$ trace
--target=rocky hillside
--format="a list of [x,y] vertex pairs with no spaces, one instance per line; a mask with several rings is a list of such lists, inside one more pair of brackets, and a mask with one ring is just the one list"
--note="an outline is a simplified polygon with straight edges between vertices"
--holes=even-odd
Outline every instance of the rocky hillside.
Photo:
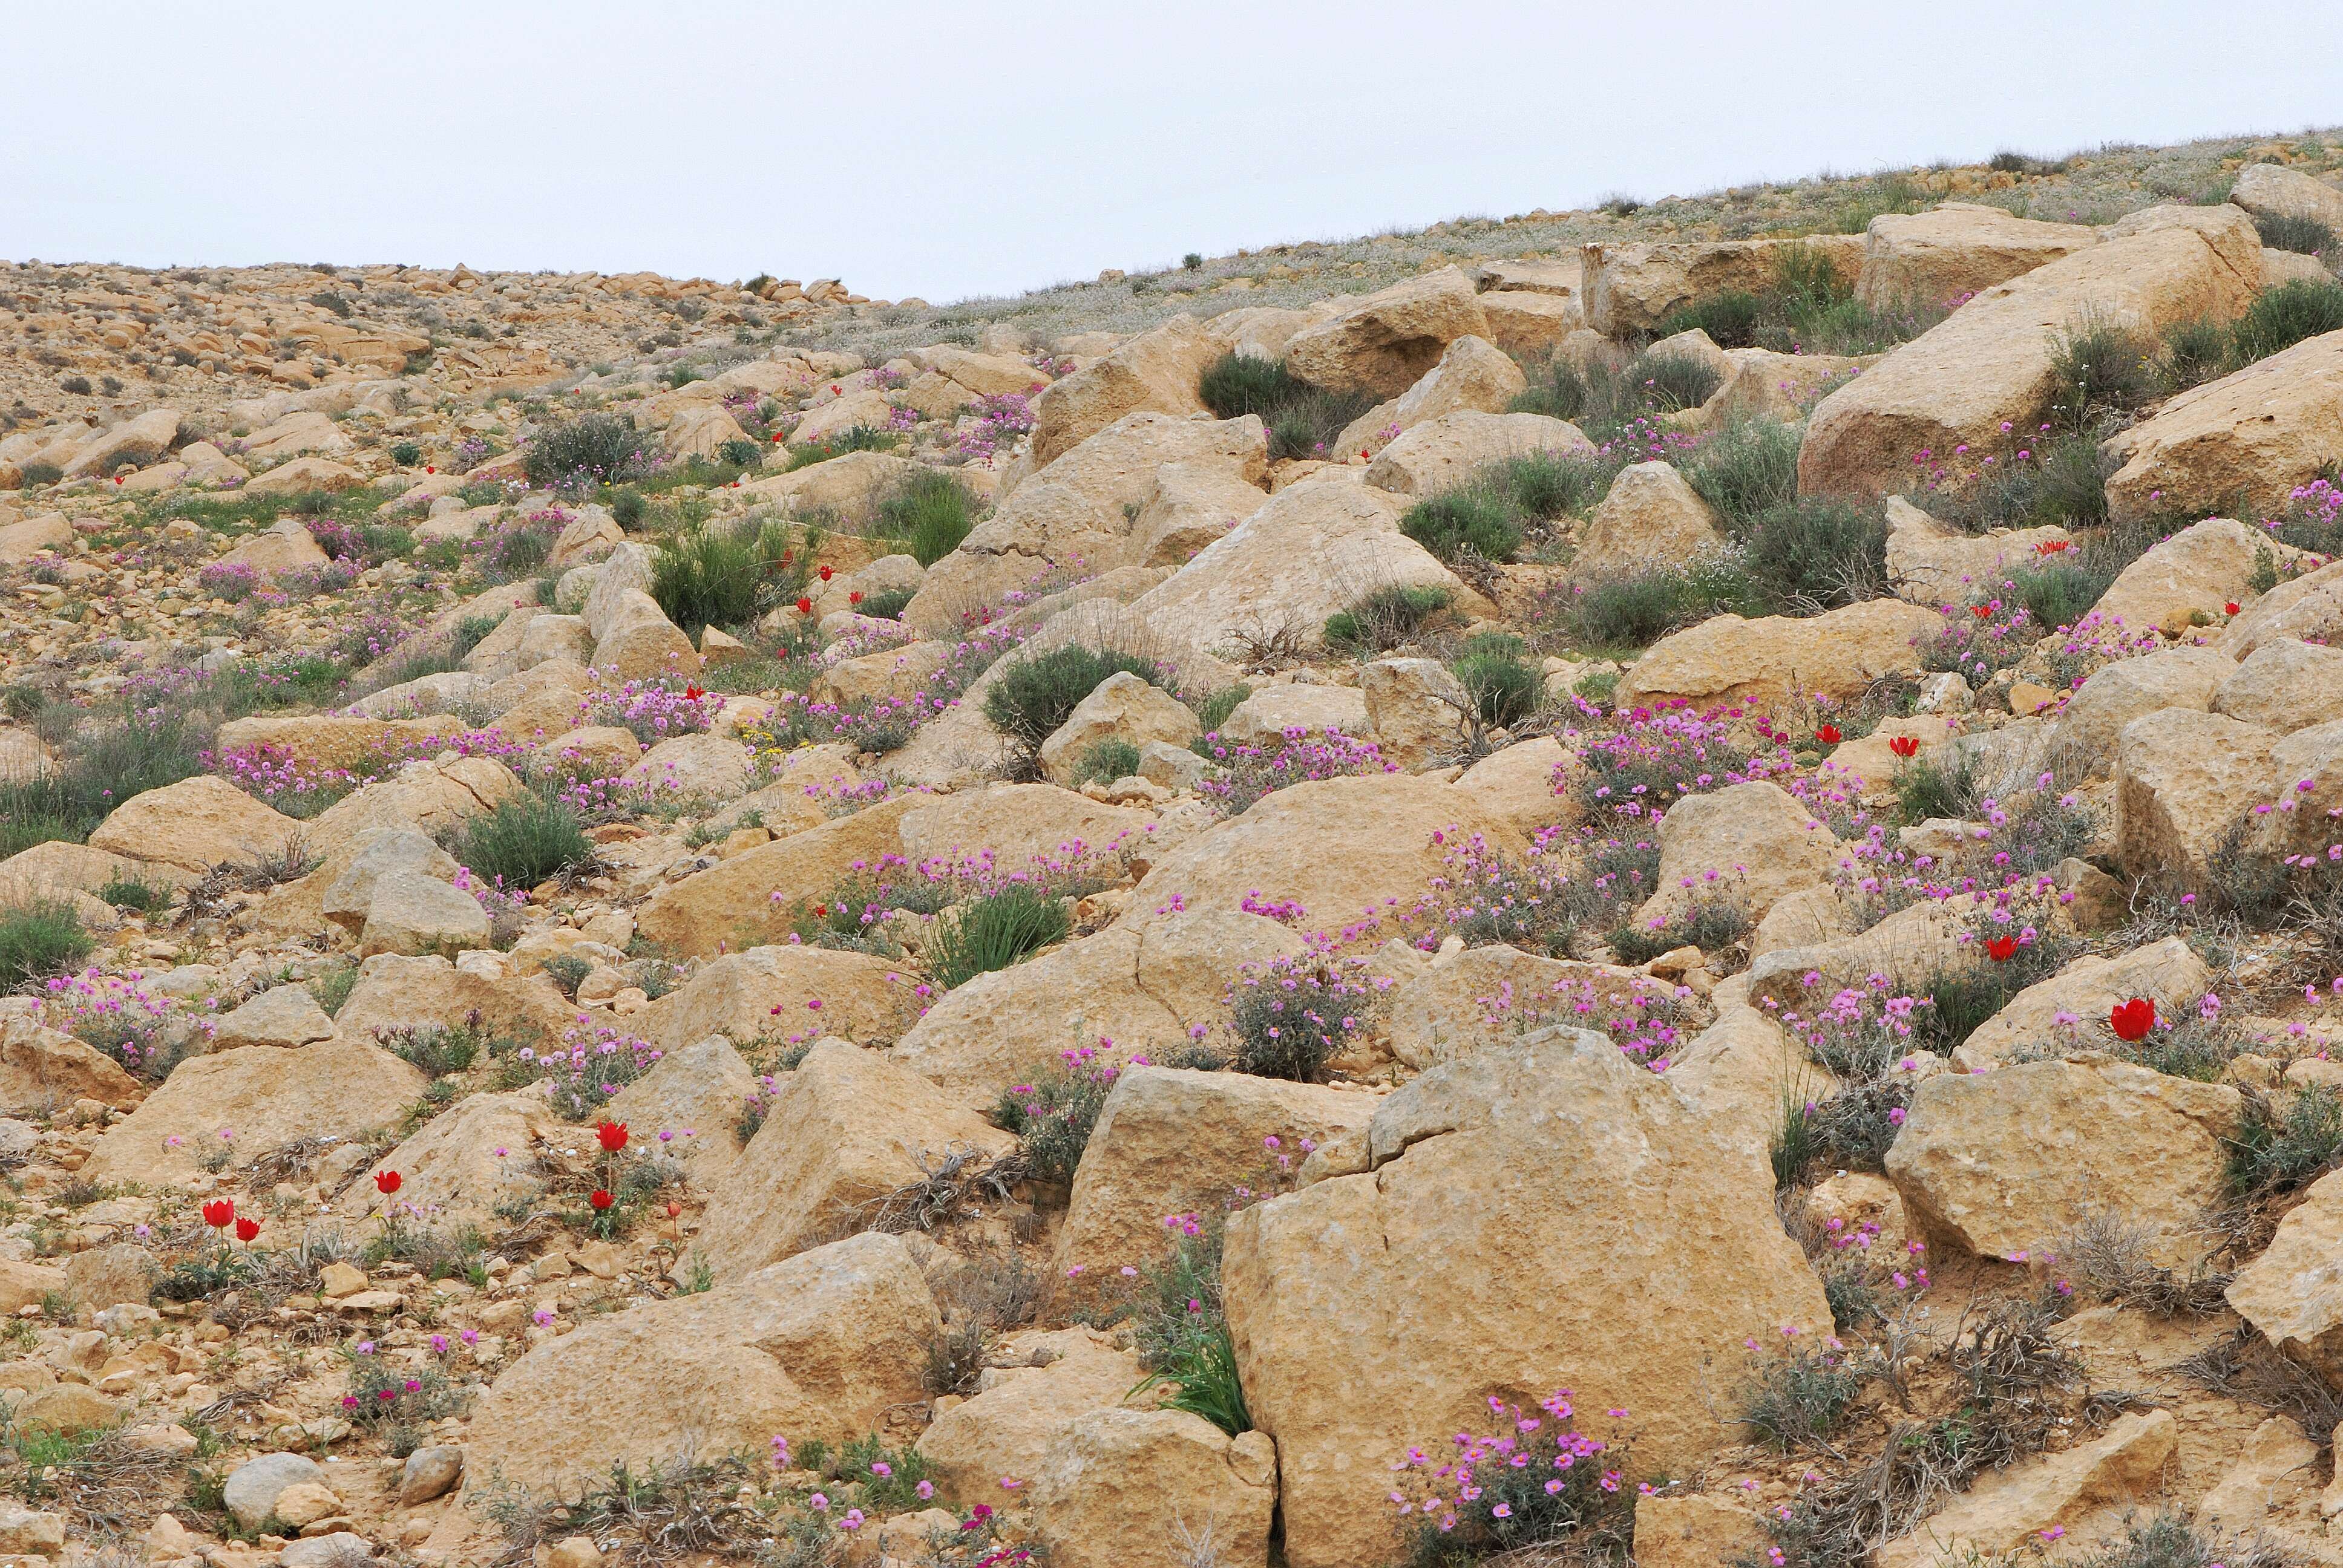
[[355,267],[0,266],[0,1561],[223,1568],[754,1563],[759,1568],[2277,1568],[2343,1562],[2343,134],[1825,179],[1269,250],[943,308],[814,284]]

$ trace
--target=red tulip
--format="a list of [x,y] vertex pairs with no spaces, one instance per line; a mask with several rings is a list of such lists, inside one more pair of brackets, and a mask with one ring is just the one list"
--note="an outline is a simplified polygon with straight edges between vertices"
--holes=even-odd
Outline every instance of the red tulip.
[[781,433],[776,432],[771,438],[772,443],[777,445],[783,444],[784,438]]
[[236,1234],[239,1240],[247,1243],[256,1239],[261,1228],[260,1221],[249,1217],[240,1217],[235,1222]]
[[385,1195],[396,1194],[402,1184],[402,1178],[397,1171],[387,1170],[377,1173],[374,1179],[378,1191]]
[[2225,611],[2227,615],[2234,617],[2240,613],[2240,605],[2233,600],[2225,604]]
[[832,578],[834,568],[825,565],[820,568],[818,574],[820,579],[826,582]]
[[224,1229],[231,1223],[235,1217],[233,1201],[223,1199],[205,1203],[201,1207],[202,1217],[206,1224],[216,1229]]
[[117,475],[114,477],[113,481],[116,485],[120,486],[125,482],[125,477]]
[[812,913],[818,918],[826,918],[828,914],[827,905],[818,903],[812,906]]
[[1835,725],[1825,723],[1818,727],[1815,732],[1815,739],[1818,744],[1835,746],[1842,741],[1842,734]]
[[834,396],[840,396],[840,388],[838,385],[834,384],[830,388]]
[[1992,607],[1988,605],[1979,605],[1971,607],[1971,613],[1976,618],[1982,619],[1988,618],[1992,612]]
[[2063,552],[2070,548],[2070,541],[2063,539],[2043,541],[2036,546],[2037,554],[2046,557]]
[[604,1190],[598,1189],[589,1195],[588,1202],[597,1212],[609,1210],[613,1205],[615,1201],[611,1193]]
[[598,1124],[596,1131],[600,1146],[605,1151],[617,1152],[628,1144],[628,1133],[627,1123],[606,1121]]
[[436,466],[427,466],[427,475],[432,475],[436,474]]
[[861,602],[864,596],[860,590],[851,590],[850,594],[850,605],[858,605]]
[[809,614],[813,608],[810,598],[801,597],[796,602],[796,608],[800,614]]
[[2017,947],[2017,940],[2014,936],[2003,935],[1992,938],[1986,944],[1987,953],[1996,963],[2006,962],[2014,956]]
[[1900,736],[1891,738],[1888,743],[1890,750],[1898,758],[1907,759],[1915,756],[1919,747],[1917,738]]
[[672,1220],[679,1216],[681,1210],[680,1203],[670,1199],[665,1206],[665,1211],[668,1217]]
[[685,695],[687,699],[695,700],[702,699],[705,694],[703,689],[696,686],[688,686]]
[[2135,998],[2113,1007],[2110,1015],[2110,1027],[2118,1039],[2127,1042],[2137,1042],[2145,1037],[2155,1023],[2156,1012],[2154,1001],[2148,1000]]

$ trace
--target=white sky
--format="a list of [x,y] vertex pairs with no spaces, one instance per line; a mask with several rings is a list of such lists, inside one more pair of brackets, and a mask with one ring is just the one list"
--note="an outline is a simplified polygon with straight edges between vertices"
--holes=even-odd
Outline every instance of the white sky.
[[982,0],[703,4],[78,4],[0,0],[0,258],[215,265],[319,261],[840,278],[864,295],[945,302],[1286,240],[1338,237],[1453,216],[1583,206],[1613,189],[1649,198],[1749,181],[2020,150],[2049,155],[2114,139],[2147,143],[2343,122],[2343,36],[2335,0],[1984,0],[1956,9],[1884,3],[1473,4],[984,4]]

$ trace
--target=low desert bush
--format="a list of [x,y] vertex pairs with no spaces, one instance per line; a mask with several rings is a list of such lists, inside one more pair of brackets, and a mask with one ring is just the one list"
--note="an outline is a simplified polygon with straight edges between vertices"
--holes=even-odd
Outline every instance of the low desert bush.
[[12,991],[26,982],[62,973],[88,954],[94,946],[72,907],[61,902],[37,901],[0,910],[0,992]]
[[656,438],[636,427],[631,418],[605,413],[590,413],[541,431],[529,441],[524,459],[524,469],[532,485],[576,492],[601,485],[617,485],[649,473],[657,466]]
[[467,819],[453,836],[449,850],[478,877],[511,889],[527,889],[559,872],[591,864],[596,854],[576,809],[566,801],[532,789],[506,800],[491,811]]
[[1061,726],[1078,705],[1111,676],[1130,672],[1159,687],[1169,687],[1169,678],[1160,666],[1147,656],[1118,650],[1097,650],[1074,643],[1041,654],[1009,661],[987,693],[983,712],[994,729],[1030,756]]

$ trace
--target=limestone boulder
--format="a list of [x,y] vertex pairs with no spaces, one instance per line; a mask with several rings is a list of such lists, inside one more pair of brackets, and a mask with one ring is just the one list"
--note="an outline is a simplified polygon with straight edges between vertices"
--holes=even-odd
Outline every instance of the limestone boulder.
[[919,465],[887,451],[846,452],[812,465],[743,484],[742,494],[783,502],[800,516],[827,506],[852,518],[869,515],[882,498]]
[[574,1151],[593,1147],[591,1130],[561,1123],[540,1092],[474,1093],[457,1101],[376,1161],[375,1168],[397,1171],[404,1179],[396,1198],[386,1199],[362,1181],[349,1194],[378,1215],[394,1215],[406,1223],[454,1233],[467,1227],[491,1233],[499,1223],[498,1206],[517,1199],[526,1201],[542,1189],[531,1173],[540,1150],[552,1143]]
[[2305,569],[2248,602],[2241,602],[2241,613],[2230,619],[2213,645],[2234,658],[2243,660],[2265,642],[2280,637],[2332,644],[2343,631],[2343,559],[2326,566]]
[[320,881],[320,910],[326,919],[353,932],[363,929],[371,908],[375,887],[380,877],[392,872],[414,873],[441,879],[453,879],[460,864],[430,838],[410,827],[371,829],[357,835],[336,857],[335,862],[311,874]]
[[870,954],[795,944],[759,946],[718,957],[676,990],[656,1000],[634,1020],[636,1031],[663,1047],[674,1050],[719,1033],[742,1047],[759,1041],[835,1034],[862,1044],[884,1044],[899,1037],[916,1017],[920,1003],[901,965]]
[[1034,427],[1031,439],[1033,469],[1039,473],[1084,440],[1128,415],[1141,411],[1180,417],[1206,411],[1197,388],[1202,373],[1222,350],[1192,317],[1183,315],[1132,337],[1094,363],[1047,386],[1032,402]]
[[264,578],[274,579],[290,572],[322,568],[331,559],[301,522],[288,518],[246,538],[218,558],[222,564],[246,567]]
[[199,1169],[199,1156],[221,1144],[224,1128],[239,1163],[311,1137],[349,1138],[396,1122],[421,1094],[427,1081],[415,1068],[377,1046],[336,1040],[291,1050],[247,1046],[186,1060],[127,1117],[114,1123],[95,1145],[83,1169],[93,1181],[137,1181],[155,1187],[183,1181]]
[[885,391],[867,386],[848,389],[839,396],[821,401],[789,431],[789,447],[799,449],[823,446],[852,428],[886,429],[892,417],[893,406]]
[[1885,505],[1889,527],[1885,560],[1897,597],[1918,605],[1959,608],[2003,595],[2002,584],[2023,568],[2037,565],[2043,558],[2045,545],[2061,547],[2072,543],[2066,530],[2056,527],[1994,530],[1983,536],[1969,534],[1945,525],[1900,497],[1890,497]]
[[335,1031],[334,1020],[326,1013],[308,987],[296,984],[277,985],[219,1018],[211,1040],[212,1049],[224,1050],[245,1046],[270,1046],[296,1048],[329,1038]]
[[248,866],[284,856],[289,847],[307,838],[303,826],[215,776],[200,775],[135,796],[117,806],[88,838],[89,847],[134,860],[159,862],[198,876],[220,864]]
[[1423,658],[1376,659],[1361,668],[1359,690],[1364,700],[1368,730],[1383,756],[1413,772],[1443,765],[1470,751],[1465,721],[1476,705],[1459,678],[1437,659]]
[[1472,280],[1460,267],[1449,266],[1339,304],[1334,315],[1296,332],[1284,347],[1286,367],[1303,381],[1333,391],[1371,393],[1380,397],[1397,397],[1435,365],[1452,343],[1467,335],[1486,338],[1489,327]]
[[1312,1149],[1367,1125],[1380,1100],[1364,1090],[1294,1083],[1232,1071],[1205,1071],[1146,1066],[1121,1073],[1101,1109],[1076,1173],[1064,1224],[1058,1236],[1054,1272],[1061,1300],[1092,1301],[1118,1287],[1122,1266],[1145,1268],[1161,1262],[1166,1249],[1165,1216],[1217,1209],[1238,1186],[1263,1187],[1301,1164]]
[[2103,1538],[2120,1536],[2124,1525],[2162,1491],[2179,1453],[2179,1424],[2168,1410],[2122,1414],[2102,1435],[2054,1453],[2036,1455],[1986,1474],[1922,1522],[1912,1533],[1885,1545],[1876,1554],[1880,1568],[1936,1568],[1944,1561],[1986,1560],[2016,1554],[2042,1545],[2046,1536],[2087,1546]]
[[[2179,1017],[2212,988],[2213,974],[2183,939],[2174,936],[2113,956],[2091,954],[2074,960],[2051,977],[2025,989],[1974,1030],[1953,1053],[1954,1065],[1971,1070],[1998,1066],[2020,1051],[2055,1047],[2095,1035],[2116,1006],[2135,997],[2154,1000],[2160,1019]],[[2078,1026],[2059,1024],[2061,1014],[2081,1021]]]
[[1492,812],[1527,839],[1569,814],[1570,805],[1559,795],[1557,780],[1565,778],[1578,767],[1574,756],[1550,735],[1506,746],[1470,766],[1452,787],[1471,798],[1483,811]]
[[1172,463],[1158,468],[1153,487],[1134,524],[1142,539],[1139,564],[1151,567],[1181,567],[1259,508],[1266,498],[1265,493],[1223,464]]
[[1886,1155],[1886,1171],[1914,1219],[1931,1233],[1983,1257],[2008,1259],[2056,1246],[2095,1214],[2106,1211],[2149,1233],[2151,1251],[2167,1265],[2183,1264],[2206,1251],[2209,1211],[2223,1200],[2227,1137],[2234,1135],[2244,1101],[2234,1088],[2177,1078],[2093,1053],[2071,1059],[2004,1066],[1989,1072],[1933,1074],[1918,1085],[1901,1131]]
[[1658,829],[1662,855],[1653,893],[1636,915],[1646,927],[1660,927],[1681,918],[1695,900],[1721,899],[1742,905],[1754,924],[1784,896],[1826,883],[1839,857],[1838,844],[1827,825],[1816,819],[1807,806],[1771,781],[1754,780],[1680,799],[1669,806]]
[[2119,520],[2171,512],[2197,515],[2241,506],[2253,506],[2255,516],[2283,516],[2293,490],[2334,469],[2343,458],[2343,330],[2314,336],[2221,378],[2178,394],[2150,417],[2111,438],[2105,450],[2123,465],[2107,483],[2110,513]]
[[682,1453],[763,1452],[775,1434],[840,1445],[878,1428],[890,1408],[920,1402],[921,1361],[940,1325],[933,1300],[901,1237],[870,1232],[807,1252],[696,1293],[590,1318],[574,1332],[543,1342],[502,1372],[476,1409],[465,1443],[468,1483],[498,1476],[520,1484],[574,1492],[606,1476],[616,1461],[644,1471]]
[[120,1109],[137,1103],[141,1086],[116,1060],[66,1033],[46,1027],[32,1017],[12,1015],[0,1019],[0,1107],[12,1112],[36,1111],[44,1114],[84,1098]]
[[1223,742],[1274,749],[1282,735],[1297,730],[1310,734],[1337,732],[1358,739],[1366,737],[1372,727],[1365,694],[1362,688],[1297,682],[1260,686],[1232,709],[1215,733]]
[[358,965],[358,980],[334,1018],[345,1039],[373,1040],[379,1030],[415,1027],[451,1030],[477,1020],[481,1028],[542,1049],[575,1022],[576,1011],[548,978],[538,972],[524,976],[457,966],[445,955],[410,956],[386,953],[367,958]]
[[1974,453],[1997,452],[2005,423],[2032,428],[2055,394],[2056,338],[2089,315],[2155,333],[2171,322],[2204,317],[2227,321],[2241,314],[2261,286],[2260,242],[2250,220],[2239,209],[2158,207],[2133,214],[2108,228],[2102,241],[1986,289],[1937,326],[1901,347],[1821,401],[1808,425],[1799,457],[1800,492],[1865,496],[1903,487],[1919,451],[1948,455],[1965,443]]
[[718,1034],[665,1052],[650,1070],[621,1090],[604,1109],[608,1119],[629,1125],[674,1131],[677,1135],[666,1150],[681,1161],[692,1189],[704,1195],[720,1188],[742,1156],[738,1129],[749,1097],[759,1091],[758,1077],[725,1038]]
[[785,936],[799,901],[822,900],[860,864],[875,867],[887,856],[904,852],[899,822],[919,798],[908,794],[775,840],[659,887],[636,911],[638,932],[682,957],[712,956],[720,942],[736,949],[759,945]]
[[1619,472],[1590,518],[1579,551],[1571,562],[1573,577],[1584,582],[1683,565],[1693,558],[1719,550],[1725,543],[1722,518],[1671,464],[1657,460],[1628,465]]
[[2255,216],[2310,217],[2323,223],[2343,234],[2343,192],[2327,181],[2279,164],[2256,163],[2240,170],[2233,186],[2229,200]]
[[653,745],[628,767],[622,777],[628,783],[651,792],[655,798],[719,801],[732,799],[747,790],[750,753],[742,742],[727,735],[709,732],[672,736]]
[[2112,771],[2123,730],[2135,719],[2166,708],[2208,711],[2217,693],[2240,668],[2231,657],[2210,648],[2180,646],[2108,664],[2091,675],[2069,699],[2057,722],[2056,742],[2060,758],[2090,777],[2104,777]]
[[[125,464],[143,467],[158,460],[177,440],[183,417],[179,410],[161,407],[124,421],[82,447],[71,461],[63,465],[65,479],[110,476]],[[347,438],[342,438],[342,449],[347,449]]]
[[1571,333],[1584,328],[1584,312],[1574,292],[1569,295],[1508,289],[1483,289],[1481,298],[1489,339],[1498,347],[1521,361],[1534,363],[1548,359]]
[[1076,940],[1017,965],[977,977],[940,997],[896,1044],[891,1057],[928,1079],[960,1104],[977,1110],[995,1103],[1002,1091],[1056,1063],[1062,1053],[1079,1043],[1117,1060],[1134,1053],[1161,1058],[1189,1043],[1192,1029],[1216,1027],[1226,1018],[1225,992],[1238,967],[1298,953],[1302,940],[1277,922],[1235,910],[1156,914],[1117,927]]
[[331,863],[373,829],[407,829],[434,839],[519,795],[523,788],[517,775],[500,762],[485,756],[463,756],[447,761],[411,762],[393,775],[352,792],[308,823],[300,834],[308,854]]
[[2265,641],[2237,665],[2213,694],[2211,712],[2283,734],[2343,719],[2343,650],[2285,637]]
[[1094,1411],[1120,1408],[1147,1375],[1134,1352],[1117,1347],[1111,1336],[1082,1326],[1056,1331],[1028,1331],[1005,1336],[1000,1352],[980,1373],[977,1393],[937,1415],[916,1444],[943,1497],[964,1508],[997,1497],[1002,1476],[1028,1480],[1036,1475],[1054,1437],[1079,1419]]
[[[1287,1559],[1298,1568],[1334,1568],[1383,1559],[1390,1542],[1383,1499],[1392,1457],[1485,1419],[1490,1398],[1528,1404],[1567,1386],[1592,1406],[1621,1405],[1635,1412],[1638,1459],[1674,1474],[1738,1437],[1709,1386],[1704,1362],[1736,1356],[1745,1338],[1828,1329],[1829,1313],[1813,1273],[1772,1215],[1773,1175],[1760,1149],[1711,1149],[1674,1090],[1597,1034],[1553,1028],[1446,1063],[1387,1096],[1368,1126],[1363,1172],[1332,1177],[1241,1211],[1230,1223],[1223,1270],[1224,1300],[1247,1403],[1257,1425],[1278,1443]],[[1419,1266],[1435,1250],[1441,1268]]]
[[2272,749],[2278,738],[2274,732],[2209,713],[2167,708],[2132,720],[2121,732],[2116,762],[2116,852],[2125,869],[2135,877],[2161,873],[2195,890],[2208,886],[2211,858],[2233,825],[2271,797],[2275,785]]
[[392,870],[377,877],[371,890],[365,922],[358,934],[358,951],[362,958],[383,953],[402,954],[450,953],[488,947],[492,925],[487,910],[474,896],[430,875],[415,870]]
[[2122,571],[2094,608],[2102,619],[2134,631],[2160,630],[2177,635],[2192,626],[2224,626],[2228,603],[2252,600],[2257,575],[2290,564],[2302,553],[2244,524],[2229,518],[2209,518],[2183,529],[2155,546]]
[[1108,740],[1121,741],[1136,748],[1156,740],[1183,746],[1201,730],[1194,712],[1159,687],[1126,670],[1111,676],[1075,706],[1064,723],[1045,740],[1038,755],[1043,772],[1053,783],[1069,787],[1091,749]]
[[1338,436],[1329,456],[1347,462],[1353,454],[1370,457],[1401,433],[1415,426],[1461,410],[1502,415],[1527,388],[1526,377],[1509,355],[1484,338],[1468,334],[1451,342],[1433,367],[1400,396],[1380,404],[1347,426]]
[[2343,1279],[2339,1279],[2338,1259],[2343,1259],[2343,1174],[2331,1172],[2312,1184],[2299,1204],[2288,1211],[2265,1251],[2239,1270],[2225,1292],[2230,1306],[2285,1355],[2323,1376],[2329,1383],[2343,1386]]
[[1773,286],[1785,252],[1793,247],[1815,257],[1849,284],[1857,278],[1865,240],[1860,236],[1815,236],[1795,239],[1664,242],[1622,246],[1591,243],[1583,247],[1583,302],[1588,327],[1613,338],[1650,332],[1674,313],[1728,292],[1760,294]]
[[1621,707],[1647,706],[1681,699],[1700,709],[1742,702],[1759,711],[1779,711],[1795,692],[1839,699],[1853,697],[1885,674],[1919,672],[1918,642],[1942,628],[1942,618],[1936,610],[1895,600],[1875,600],[1851,605],[1812,618],[1716,617],[1662,639],[1626,672],[1615,690]]
[[1876,311],[1947,307],[2099,242],[2099,230],[2087,225],[2049,223],[2022,218],[1998,207],[1962,203],[1947,203],[1921,214],[1886,214],[1872,219],[1865,233],[1861,269],[1856,281],[1856,297]]
[[913,1184],[954,1152],[988,1161],[1016,1148],[1015,1138],[953,1103],[920,1075],[880,1054],[830,1038],[818,1042],[771,1097],[765,1119],[721,1187],[711,1193],[699,1248],[720,1279],[738,1280],[840,1231],[862,1228],[861,1206]]
[[1216,1562],[1252,1568],[1268,1563],[1270,1530],[1277,1504],[1275,1447],[1260,1431],[1232,1437],[1198,1415],[1170,1410],[1108,1410],[1081,1415],[1052,1436],[1028,1493],[1038,1541],[1061,1568],[1185,1568],[1196,1559],[1186,1541],[1210,1538]]
[[1463,485],[1481,467],[1510,457],[1537,453],[1592,452],[1594,445],[1574,424],[1546,416],[1465,409],[1415,423],[1380,450],[1366,470],[1363,482],[1372,487],[1412,497],[1425,497]]

